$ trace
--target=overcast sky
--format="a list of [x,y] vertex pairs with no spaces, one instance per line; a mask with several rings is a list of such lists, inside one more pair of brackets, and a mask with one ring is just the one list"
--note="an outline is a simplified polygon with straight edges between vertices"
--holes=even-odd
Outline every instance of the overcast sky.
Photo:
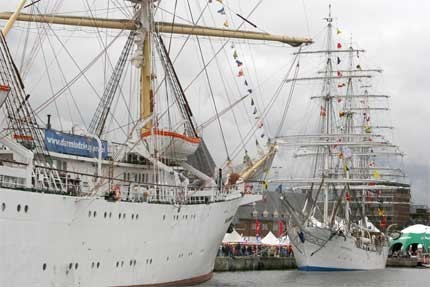
[[[428,189],[429,163],[430,151],[429,147],[430,135],[427,128],[430,123],[430,103],[428,92],[430,88],[430,82],[427,78],[430,73],[430,64],[428,52],[430,48],[430,22],[429,18],[430,2],[419,0],[400,1],[384,0],[362,0],[358,1],[346,0],[329,1],[319,0],[263,0],[256,11],[249,19],[257,25],[259,29],[270,33],[312,37],[319,40],[325,25],[322,19],[328,15],[328,4],[332,3],[332,11],[336,26],[342,30],[342,40],[347,41],[352,35],[353,43],[366,50],[367,66],[381,67],[384,71],[383,79],[378,82],[379,92],[391,95],[391,108],[389,120],[396,128],[394,132],[394,140],[406,154],[404,161],[412,186],[414,201],[417,203],[426,202],[430,204]],[[259,101],[267,103],[283,76],[291,59],[291,54],[294,50],[290,48],[277,46],[268,48],[257,46],[250,48],[253,52],[244,51],[247,60],[253,59],[254,70],[249,69],[250,77],[264,82],[263,91],[268,97]],[[245,15],[260,1],[254,0],[224,0],[233,10]],[[184,82],[189,83],[196,71],[187,66],[187,61],[194,56],[189,53],[189,57],[178,61],[176,66]],[[96,54],[85,54],[91,45],[70,41],[70,46],[75,56],[83,56],[82,65]],[[62,7],[64,11],[82,10],[86,1],[64,1]],[[209,135],[211,143],[217,157],[224,157],[223,150],[219,144],[219,135],[215,136]],[[208,99],[201,98],[196,104],[206,114],[198,119],[203,120],[209,116],[211,109],[206,112],[201,106],[209,105]],[[13,10],[18,1],[1,1],[0,10]],[[197,93],[203,89],[203,83],[191,88],[190,92]],[[25,79],[29,82],[38,78],[37,72],[33,72]],[[11,33],[11,43],[18,43],[19,35]],[[214,17],[217,18],[216,8],[219,4],[214,1],[212,9]],[[235,129],[226,128],[228,134],[235,135]],[[175,1],[163,0],[167,8]],[[180,15],[188,19],[189,15],[179,9]],[[51,4],[57,1],[41,0],[41,8],[44,1]],[[224,21],[220,18],[214,21],[219,25]],[[224,66],[227,61],[221,59],[219,65]],[[197,0],[202,6],[208,1]],[[186,4],[185,0],[179,0],[179,4]],[[316,48],[321,47],[321,43],[315,43]],[[253,29],[248,25],[244,25],[245,29]],[[237,24],[240,19],[232,19]],[[280,120],[275,116],[274,123]],[[44,88],[49,94],[49,89]]]

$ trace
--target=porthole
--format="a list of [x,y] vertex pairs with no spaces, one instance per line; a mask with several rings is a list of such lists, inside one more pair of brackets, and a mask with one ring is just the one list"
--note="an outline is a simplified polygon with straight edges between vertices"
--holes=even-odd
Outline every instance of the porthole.
[[124,265],[124,261],[121,261],[121,267],[125,266]]
[[165,220],[166,216],[167,215],[163,215],[163,222]]
[[137,213],[136,215],[136,220],[140,219],[139,218],[139,215]]
[[91,217],[92,213],[93,212],[89,211],[88,216],[89,217]]
[[5,211],[6,207],[6,204],[3,202],[1,206],[2,211]]
[[107,212],[104,212],[104,218],[107,218]]
[[118,218],[121,219],[121,213],[119,213]]
[[93,217],[96,217],[97,214],[95,210],[93,213]]
[[150,260],[150,264],[152,264],[152,257]]
[[79,264],[77,263],[75,263],[75,270],[77,270],[79,266]]
[[25,213],[27,213],[29,208],[28,205],[25,205],[24,210]]
[[112,212],[109,212],[109,218],[113,217],[112,216]]
[[133,264],[133,260],[130,260],[130,263],[129,263],[131,267]]
[[97,270],[100,266],[100,262],[97,262],[97,266],[96,264],[97,268]]
[[69,269],[70,271],[73,267],[73,263],[69,263]]
[[133,263],[134,266],[136,266],[136,262],[138,261],[134,260]]
[[123,217],[124,220],[126,218],[126,214],[124,212]]
[[20,203],[17,207],[17,212],[20,212],[21,211],[21,207]]
[[95,266],[95,262],[92,262],[91,266],[92,270]]
[[131,218],[133,221],[134,217],[134,214],[132,214]]
[[169,257],[168,258],[167,256],[166,261],[169,261]]
[[116,262],[116,266],[118,269],[119,265],[119,261]]
[[47,267],[47,265],[45,262],[42,267],[43,271],[45,271]]

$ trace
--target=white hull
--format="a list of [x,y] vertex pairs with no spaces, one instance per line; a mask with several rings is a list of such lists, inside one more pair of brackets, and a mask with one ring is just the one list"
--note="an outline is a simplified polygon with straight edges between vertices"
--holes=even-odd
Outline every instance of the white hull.
[[[123,202],[109,202],[101,198],[81,198],[19,191],[1,188],[0,193],[0,286],[9,287],[61,287],[78,286],[82,287],[115,286],[134,286],[155,285],[186,280],[190,282],[206,280],[210,278],[219,245],[241,201],[241,197],[236,195],[222,202],[206,204],[184,205],[179,208],[169,204],[159,204]],[[3,212],[1,203],[7,205]]]
[[288,236],[295,239],[293,245],[294,254],[298,268],[305,271],[337,271],[370,270],[385,269],[388,252],[388,247],[382,247],[378,250],[369,250],[357,247],[354,240],[351,236],[346,237],[335,235],[329,241],[330,233],[320,232],[313,232],[312,235],[324,240],[320,241],[327,244],[320,245],[312,243],[306,239],[306,232],[305,235],[305,241],[303,244],[294,231]]

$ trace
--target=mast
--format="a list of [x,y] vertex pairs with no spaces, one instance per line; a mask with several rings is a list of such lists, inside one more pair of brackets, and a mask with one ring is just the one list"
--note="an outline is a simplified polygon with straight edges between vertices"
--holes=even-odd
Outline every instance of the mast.
[[[153,101],[152,78],[152,36],[152,21],[153,17],[152,12],[152,1],[148,0],[144,0],[142,3],[141,12],[142,32],[144,33],[143,54],[143,60],[141,63],[141,75],[140,112],[140,118],[142,121],[152,116],[153,110]],[[143,128],[142,132],[150,131],[152,127],[152,120],[150,120]]]
[[[331,134],[330,122],[331,115],[330,111],[331,105],[331,84],[332,80],[331,75],[333,74],[333,70],[331,61],[332,39],[332,23],[333,19],[331,13],[331,4],[329,4],[329,17],[324,19],[328,22],[327,48],[327,61],[326,72],[325,77],[326,77],[323,90],[323,95],[328,96],[324,99],[325,121],[325,128],[323,125],[323,134],[327,135]],[[323,212],[324,216],[323,220],[325,226],[328,226],[329,222],[328,214],[329,210],[328,202],[329,200],[329,186],[326,182],[324,188],[324,201]],[[323,174],[327,172],[331,167],[330,162],[330,147],[326,146],[327,151],[325,155],[324,160]]]

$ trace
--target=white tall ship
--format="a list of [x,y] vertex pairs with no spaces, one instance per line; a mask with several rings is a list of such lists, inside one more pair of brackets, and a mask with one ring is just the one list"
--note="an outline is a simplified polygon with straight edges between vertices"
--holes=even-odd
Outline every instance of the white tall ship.
[[[384,131],[391,128],[378,123],[385,118],[380,116],[387,110],[387,96],[374,93],[370,82],[374,76],[382,72],[378,69],[368,69],[360,64],[360,55],[365,51],[335,43],[335,35],[341,33],[333,27],[331,12],[327,20],[327,46],[321,50],[301,50],[296,57],[317,55],[322,58],[324,68],[319,70],[315,76],[308,77],[298,76],[288,80],[293,86],[299,82],[317,81],[322,83],[319,94],[311,98],[318,110],[313,109],[315,120],[318,124],[313,128],[308,126],[303,134],[285,136],[279,139],[278,143],[292,152],[293,163],[297,170],[304,169],[302,174],[279,180],[289,188],[283,195],[284,202],[291,216],[287,230],[292,243],[297,264],[299,269],[309,271],[358,270],[384,269],[388,252],[387,241],[388,223],[383,200],[384,194],[391,190],[409,188],[403,183],[404,175],[395,162],[404,154],[384,136]],[[370,222],[371,215],[377,222]]]
[[[158,7],[158,1],[134,0],[127,3],[133,12],[132,19],[107,19],[38,14],[39,9],[33,9],[34,14],[24,14],[21,10],[27,4],[33,7],[40,3],[22,0],[16,13],[1,13],[0,18],[8,20],[0,39],[0,104],[8,126],[1,131],[0,170],[0,287],[26,287],[47,286],[64,287],[189,285],[211,279],[215,257],[220,243],[239,205],[251,202],[260,197],[244,191],[246,180],[257,180],[270,166],[276,151],[276,146],[272,145],[268,151],[239,171],[229,171],[230,177],[223,176],[222,170],[217,170],[198,130],[192,113],[160,33],[202,35],[285,42],[295,45],[310,41],[260,33],[154,22],[154,12]],[[54,130],[49,119],[46,128],[42,128],[28,100],[27,91],[7,45],[8,34],[17,20],[22,21],[54,24],[126,30],[132,30],[116,65],[88,129],[75,129],[72,134]],[[129,62],[130,49],[137,47],[132,62],[138,67],[140,74],[140,116],[123,142],[114,144],[103,139],[105,129],[124,68]],[[163,73],[163,85],[157,86],[153,59],[160,60]],[[162,103],[158,88],[164,85],[171,98],[169,104]]]

